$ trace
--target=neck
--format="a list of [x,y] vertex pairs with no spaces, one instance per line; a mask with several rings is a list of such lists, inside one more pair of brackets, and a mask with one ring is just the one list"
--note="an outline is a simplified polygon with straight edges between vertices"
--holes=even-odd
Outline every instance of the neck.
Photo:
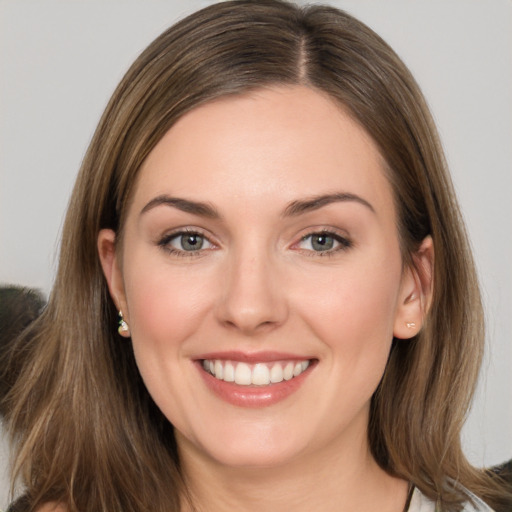
[[184,505],[182,512],[229,512],[236,510],[243,512],[275,512],[285,510],[300,512],[319,510],[323,512],[346,512],[356,510],[360,512],[402,512],[407,498],[408,483],[403,480],[393,477],[381,469],[370,454],[365,440],[339,450],[330,450],[296,457],[293,461],[269,467],[230,467],[207,458],[183,438],[179,443],[183,473],[194,506]]

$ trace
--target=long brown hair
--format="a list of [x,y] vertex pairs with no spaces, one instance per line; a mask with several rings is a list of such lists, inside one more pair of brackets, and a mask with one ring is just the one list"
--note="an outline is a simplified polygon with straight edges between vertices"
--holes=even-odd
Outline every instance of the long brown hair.
[[482,310],[473,261],[437,134],[422,94],[407,68],[385,42],[365,25],[343,12],[327,6],[300,7],[278,0],[235,0],[212,5],[182,20],[158,37],[133,64],[110,99],[85,157],[72,196],[63,231],[59,268],[49,303],[41,318],[19,340],[11,358],[24,357],[25,363],[5,403],[10,431],[18,447],[14,473],[23,482],[33,509],[48,501],[64,503],[70,511],[178,511],[184,491],[172,426],[154,404],[140,378],[130,344],[117,335],[117,315],[103,277],[96,246],[99,229],[112,228],[121,237],[125,215],[140,165],[163,135],[184,113],[212,99],[274,84],[302,84],[324,92],[340,104],[365,128],[380,149],[395,197],[404,263],[412,265],[412,255],[426,235],[432,235],[436,252],[434,294],[426,325],[413,340],[394,342],[385,375],[372,400],[369,436],[371,451],[382,468],[415,484],[424,494],[443,503],[444,510],[458,510],[465,498],[456,483],[462,484],[491,503],[499,503],[500,495],[486,475],[472,468],[462,453],[459,434],[475,387],[484,341]]

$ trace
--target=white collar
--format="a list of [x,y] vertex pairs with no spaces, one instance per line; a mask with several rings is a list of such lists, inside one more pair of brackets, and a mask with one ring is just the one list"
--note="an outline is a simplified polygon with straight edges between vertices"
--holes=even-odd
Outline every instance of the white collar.
[[[416,487],[413,492],[407,512],[436,512],[436,503],[428,498]],[[459,485],[459,486],[468,497],[468,500],[465,504],[461,512],[493,512],[493,510],[479,498],[472,493],[470,491]]]

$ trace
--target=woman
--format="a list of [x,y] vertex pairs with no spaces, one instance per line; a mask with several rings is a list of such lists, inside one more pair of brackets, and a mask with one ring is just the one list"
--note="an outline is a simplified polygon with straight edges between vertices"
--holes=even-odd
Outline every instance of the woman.
[[207,8],[174,25],[147,48],[124,77],[103,115],[78,177],[64,227],[58,276],[46,311],[18,343],[27,359],[5,405],[8,424],[19,446],[15,470],[26,486],[26,503],[30,510],[278,510],[435,510],[490,510],[476,495],[497,508],[508,498],[489,477],[471,467],[461,452],[459,434],[478,374],[483,338],[481,306],[471,257],[436,132],[421,93],[404,64],[376,34],[346,14],[328,7],[303,8],[273,0],[224,2]]

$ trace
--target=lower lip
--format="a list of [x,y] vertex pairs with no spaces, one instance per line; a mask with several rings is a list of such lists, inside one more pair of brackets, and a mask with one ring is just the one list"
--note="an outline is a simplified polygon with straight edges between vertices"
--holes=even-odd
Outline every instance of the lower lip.
[[312,361],[306,370],[298,376],[286,381],[265,386],[244,386],[218,379],[203,369],[201,361],[197,361],[197,367],[208,388],[219,397],[223,400],[233,405],[241,407],[256,408],[266,407],[277,403],[284,400],[297,391],[310,374],[311,370],[315,365],[316,361]]

